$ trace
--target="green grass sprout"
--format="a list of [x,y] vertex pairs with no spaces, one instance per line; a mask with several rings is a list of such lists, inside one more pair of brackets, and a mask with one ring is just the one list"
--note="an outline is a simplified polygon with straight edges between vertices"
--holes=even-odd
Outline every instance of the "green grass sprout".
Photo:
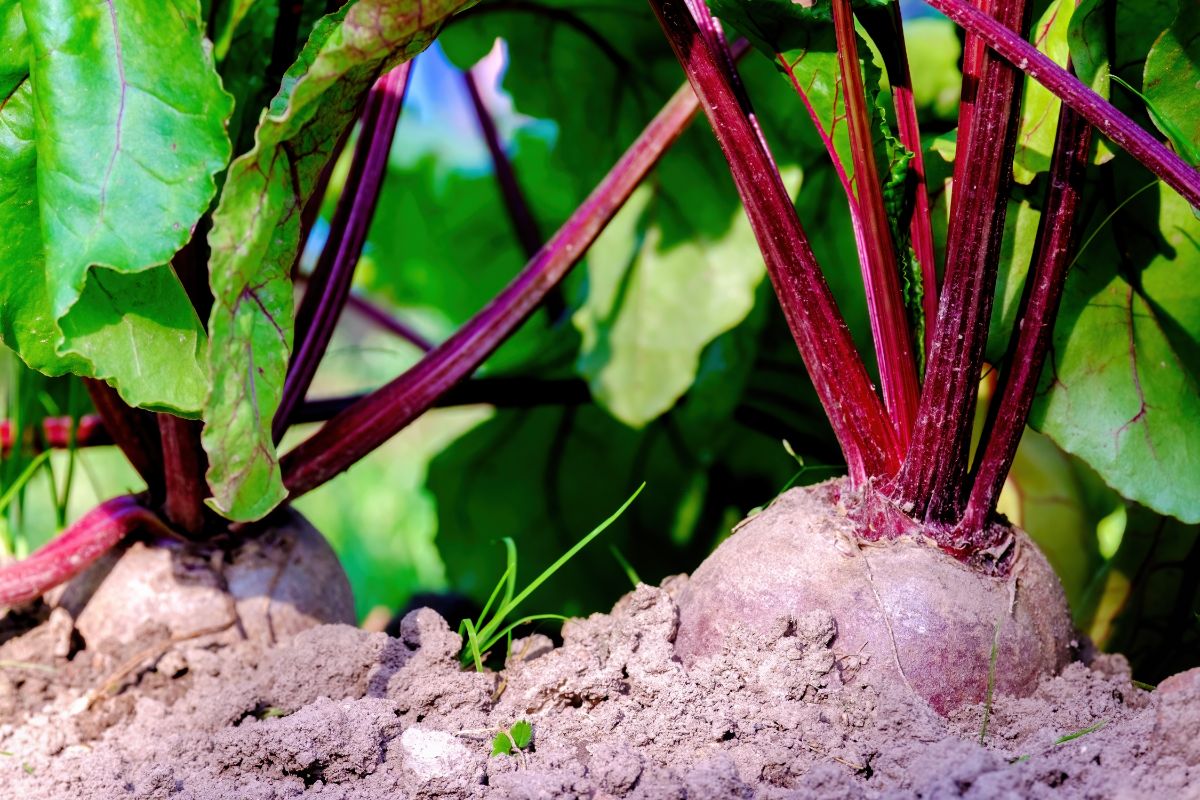
[[474,665],[477,671],[483,671],[484,658],[498,642],[506,638],[511,646],[511,634],[514,629],[530,622],[551,619],[565,621],[566,617],[558,614],[542,614],[528,615],[511,622],[507,622],[513,611],[538,588],[589,543],[619,518],[645,488],[645,482],[612,514],[556,560],[519,593],[516,592],[517,553],[514,541],[507,536],[502,540],[506,551],[506,568],[476,621],[465,619],[460,623],[459,632],[466,640],[460,659],[464,666]]
[[995,677],[998,654],[1000,634],[1003,618],[996,624],[989,661],[989,667],[984,710],[979,741],[982,746],[990,720],[995,684]]
[[609,545],[610,551],[628,578],[633,588],[636,588],[641,582],[640,577],[632,565],[616,545]]
[[1101,721],[1087,728],[1067,734],[1054,741],[1055,746],[1061,745],[1102,729],[1107,724],[1106,719]]

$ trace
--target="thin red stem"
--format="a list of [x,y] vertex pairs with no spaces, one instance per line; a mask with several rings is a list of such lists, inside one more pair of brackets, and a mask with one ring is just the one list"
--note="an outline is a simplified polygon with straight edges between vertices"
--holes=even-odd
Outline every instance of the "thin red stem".
[[1053,61],[1000,22],[981,13],[963,0],[924,0],[930,5],[967,30],[977,35],[998,54],[1024,72],[1081,115],[1113,142],[1118,145],[1181,195],[1195,208],[1200,208],[1200,173],[1167,147]]
[[[468,405],[489,405],[501,408],[523,408],[547,405],[574,405],[587,402],[591,395],[586,382],[576,379],[540,379],[521,376],[492,376],[467,380],[446,391],[433,403],[437,407],[452,407]],[[35,453],[47,449],[63,449],[113,445],[112,441],[99,415],[91,414],[79,418],[74,442],[69,433],[75,421],[72,417],[47,417],[42,420],[41,431],[29,444]],[[364,398],[364,393],[347,396],[306,400],[294,415],[294,424],[314,423],[327,420]],[[0,450],[6,458],[14,445],[10,420],[0,420]]]
[[120,397],[118,393],[104,382],[91,379],[84,379],[84,384],[108,434],[146,483],[152,496],[158,498],[162,497],[164,488],[160,441],[154,414],[129,407]]
[[1019,319],[989,414],[961,529],[968,536],[984,529],[992,515],[1020,442],[1048,352],[1069,266],[1091,140],[1091,127],[1084,118],[1064,105],[1060,112],[1044,212],[1039,225],[1031,269],[1027,279]]
[[157,419],[162,446],[164,466],[165,493],[164,510],[171,523],[189,534],[198,534],[203,527],[205,519],[204,500],[209,494],[205,478],[207,464],[200,438],[200,423],[166,414],[158,414]]
[[[592,396],[586,382],[578,379],[539,379],[520,376],[501,376],[470,379],[456,385],[437,398],[433,405],[439,408],[473,405],[487,405],[497,408],[533,408],[545,406],[573,406],[588,402]],[[366,395],[357,394],[345,396],[321,398],[307,401],[297,414],[296,424],[328,420],[362,400]]]
[[[493,163],[493,172],[513,231],[527,260],[533,257],[545,242],[544,237],[519,182],[516,172],[508,156],[491,112],[479,89],[472,70],[467,69],[461,73],[475,112],[481,134],[488,149]],[[545,305],[550,321],[559,321],[566,309],[566,303],[557,287],[546,296]]]
[[927,356],[932,343],[933,325],[938,305],[937,266],[932,229],[932,216],[926,177],[922,143],[899,2],[891,2],[885,10],[872,7],[859,10],[858,14],[884,56],[896,114],[899,140],[912,155],[909,165],[915,186],[910,231],[911,245],[921,272],[923,313],[926,321],[923,345]]
[[[960,139],[955,160],[964,164],[955,182],[947,241],[946,273],[939,305],[936,327],[910,452],[889,491],[902,510],[919,520],[949,524],[958,523],[963,504],[971,433],[998,268],[1015,143],[1021,73],[989,52],[984,57],[966,141]],[[1028,0],[1002,0],[998,9],[1004,23],[1022,30],[1027,22]]]
[[283,481],[293,498],[320,486],[384,443],[427,409],[447,389],[469,376],[539,305],[547,293],[566,275],[695,115],[698,105],[692,92],[685,87],[679,90],[615,165],[588,198],[510,284],[463,327],[400,377],[341,412],[282,459]]
[[351,292],[347,302],[349,308],[376,326],[393,334],[407,341],[422,350],[427,352],[434,347],[433,343],[413,328],[395,317],[382,308],[367,299]]
[[846,459],[852,480],[859,484],[872,477],[892,475],[898,463],[899,450],[895,435],[814,257],[787,190],[765,146],[730,83],[724,61],[707,44],[690,10],[679,2],[649,1],[709,120],[731,170],[787,321]]
[[9,606],[30,601],[52,588],[73,578],[132,532],[143,528],[170,533],[160,519],[133,496],[121,496],[102,503],[79,519],[47,544],[25,559],[0,568],[0,606]]
[[[68,449],[73,446],[84,447],[114,444],[99,414],[88,414],[79,418],[77,428],[73,417],[49,417],[43,419],[39,430],[33,432],[28,442],[16,442],[11,420],[0,420],[0,457],[8,458],[14,447],[25,446],[36,452],[47,449]],[[71,431],[75,426],[73,438]]]
[[532,258],[544,243],[544,237],[526,199],[512,164],[508,157],[492,114],[479,90],[472,69],[462,71],[463,80],[474,109],[481,133],[492,160],[494,172],[513,231],[521,246],[527,259]]
[[876,162],[868,103],[861,74],[854,21],[849,0],[833,0],[832,5],[841,80],[843,86],[855,176],[854,180],[863,230],[862,274],[885,404],[890,414],[901,454],[907,450],[918,403],[918,382],[908,317],[900,287],[900,272]]
[[354,271],[359,261],[387,170],[388,156],[407,88],[412,61],[399,66],[379,79],[368,94],[361,129],[346,184],[330,224],[330,234],[313,273],[296,317],[296,350],[292,359],[273,426],[274,436],[277,442],[286,430],[293,412],[305,396],[327,347],[350,292]]

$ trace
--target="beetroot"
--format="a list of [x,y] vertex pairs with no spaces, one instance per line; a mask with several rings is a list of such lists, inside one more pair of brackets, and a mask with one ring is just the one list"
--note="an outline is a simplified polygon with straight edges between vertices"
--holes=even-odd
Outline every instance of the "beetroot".
[[797,616],[814,609],[827,609],[838,623],[834,651],[865,656],[861,678],[873,682],[903,681],[941,713],[986,697],[994,642],[996,651],[994,690],[1012,695],[1027,695],[1044,675],[1055,674],[1068,662],[1073,629],[1061,584],[1042,554],[1024,533],[1014,529],[1011,548],[999,575],[989,575],[946,554],[928,538],[909,533],[888,541],[865,541],[843,493],[844,479],[816,486],[790,490],[761,512],[745,520],[694,573],[679,597],[680,624],[675,645],[677,654],[687,666],[722,652],[729,633],[742,626],[765,633],[781,616]]
[[320,623],[355,623],[354,605],[348,580],[329,544],[304,517],[290,508],[274,515],[269,522],[226,550],[212,543],[193,547],[174,540],[160,540],[147,544],[139,541],[100,560],[69,583],[57,603],[72,613],[77,631],[90,646],[106,641],[125,642],[133,640],[146,622],[165,626],[172,636],[185,637],[231,623],[219,631],[205,636],[205,641],[226,643],[246,638],[267,642],[279,641]]

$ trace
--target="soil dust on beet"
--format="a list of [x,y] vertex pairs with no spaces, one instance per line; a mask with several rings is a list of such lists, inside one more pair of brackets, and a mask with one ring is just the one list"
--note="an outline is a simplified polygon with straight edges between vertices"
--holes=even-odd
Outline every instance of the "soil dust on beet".
[[[249,643],[214,649],[179,643],[127,678],[124,686],[97,696],[95,685],[138,650],[137,641],[111,653],[83,649],[66,658],[72,646],[70,622],[57,615],[0,647],[0,781],[6,797],[83,800],[115,798],[223,799],[460,797],[567,798],[999,798],[1200,797],[1200,669],[1176,676],[1149,693],[1133,685],[1123,657],[1099,655],[1073,664],[1025,698],[995,697],[985,727],[983,706],[964,707],[946,720],[912,697],[860,681],[867,655],[839,640],[832,616],[816,611],[731,642],[724,652],[685,670],[672,651],[683,577],[657,587],[639,586],[608,613],[566,623],[561,647],[540,635],[516,641],[506,669],[495,674],[462,670],[457,660],[461,641],[440,616],[426,609],[406,616],[398,639],[337,624],[314,628],[272,648]],[[494,733],[522,719],[533,725],[532,741],[508,755],[492,756]],[[148,629],[141,643],[143,653],[161,633]]]

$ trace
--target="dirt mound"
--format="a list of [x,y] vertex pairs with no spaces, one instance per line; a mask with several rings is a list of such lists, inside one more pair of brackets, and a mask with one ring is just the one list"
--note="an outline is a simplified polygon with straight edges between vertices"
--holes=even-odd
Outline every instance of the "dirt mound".
[[[443,797],[797,798],[898,797],[1198,797],[1200,784],[1200,670],[1174,677],[1152,694],[1133,687],[1120,656],[1073,664],[1027,699],[995,698],[981,746],[984,708],[972,705],[944,720],[919,701],[859,681],[862,655],[841,650],[833,618],[818,611],[729,643],[725,653],[686,669],[672,655],[679,614],[674,599],[684,580],[675,578],[662,588],[640,587],[617,604],[612,613],[569,622],[560,648],[540,635],[516,642],[507,670],[497,675],[462,671],[455,662],[460,640],[437,614],[424,609],[406,616],[399,639],[342,626],[316,627],[273,649],[249,644],[214,650],[179,644],[117,697],[101,697],[83,711],[87,689],[76,670],[51,703],[21,713],[11,704],[0,732],[0,785],[13,797],[82,800],[113,797],[207,799]],[[491,757],[492,732],[522,719],[533,723],[533,740],[523,753]],[[39,698],[54,676],[35,669]],[[3,669],[9,691],[22,691],[12,669]],[[19,638],[3,646],[0,656],[8,659]],[[1091,728],[1090,732],[1056,745],[1061,737]]]

